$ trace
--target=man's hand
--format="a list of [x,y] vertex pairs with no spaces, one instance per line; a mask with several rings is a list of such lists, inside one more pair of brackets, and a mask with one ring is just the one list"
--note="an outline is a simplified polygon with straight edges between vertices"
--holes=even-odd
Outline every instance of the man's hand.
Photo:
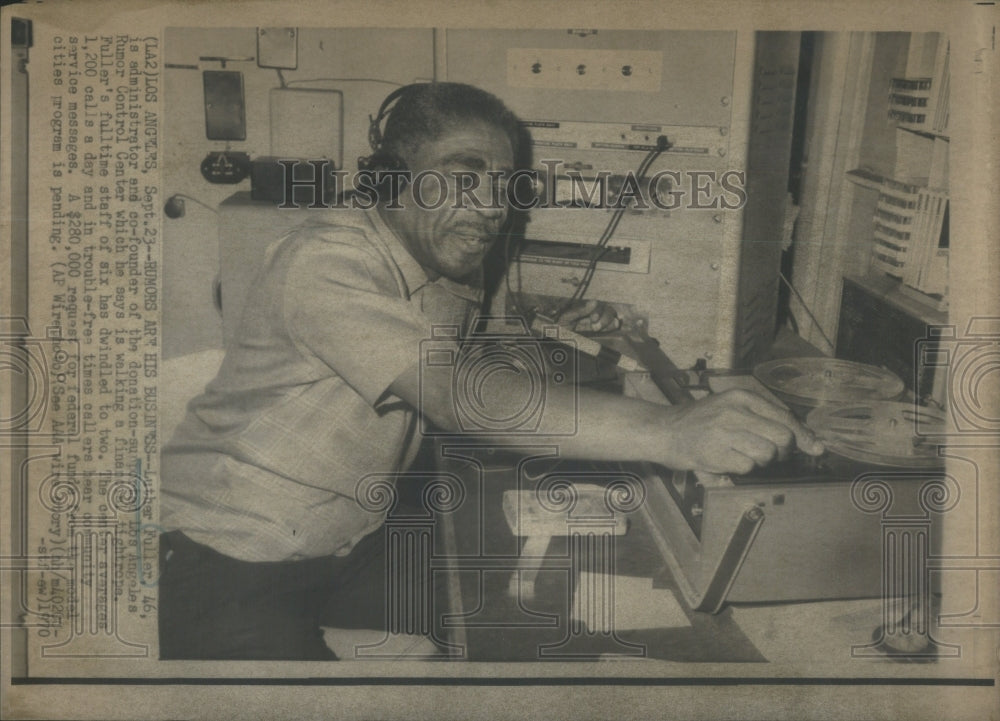
[[[546,388],[544,420],[535,439],[558,444],[559,456],[612,461],[648,460],[676,470],[698,470],[716,473],[747,473],[757,466],[785,456],[794,445],[810,455],[822,454],[824,446],[784,408],[745,390],[730,390],[686,405],[668,406],[583,388],[575,389],[563,384]],[[457,417],[451,366],[425,366],[416,363],[393,382],[391,392],[420,410],[435,426],[454,433],[462,430]],[[502,417],[510,411],[506,404],[530,392],[530,379],[526,375],[510,377],[511,387],[509,394],[483,396],[493,406],[487,411],[493,417]],[[525,435],[500,432],[481,436],[484,443],[524,443]],[[577,426],[577,432],[567,436],[546,436],[547,429]]]
[[747,473],[774,460],[783,459],[794,446],[811,456],[824,453],[824,446],[811,431],[796,420],[791,412],[754,393],[742,390],[729,390],[687,405],[673,406],[666,433],[668,451],[665,465],[678,470],[698,470],[716,473]]
[[612,305],[592,300],[584,302],[579,302],[564,311],[559,319],[559,324],[577,332],[588,333],[608,332],[616,330],[621,326],[621,321]]

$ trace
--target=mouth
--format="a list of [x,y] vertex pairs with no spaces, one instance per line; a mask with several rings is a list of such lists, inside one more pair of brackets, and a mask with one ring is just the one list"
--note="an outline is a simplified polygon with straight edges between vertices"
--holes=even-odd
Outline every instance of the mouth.
[[468,254],[482,254],[487,250],[491,242],[491,237],[487,235],[483,235],[459,232],[461,233],[454,233],[453,237],[458,241],[460,250]]

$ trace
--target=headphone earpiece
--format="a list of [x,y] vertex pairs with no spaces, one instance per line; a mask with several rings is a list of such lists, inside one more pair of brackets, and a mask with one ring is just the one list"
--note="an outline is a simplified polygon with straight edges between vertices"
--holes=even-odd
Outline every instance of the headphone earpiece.
[[391,109],[399,98],[413,88],[420,85],[424,85],[426,83],[417,83],[398,88],[392,92],[384,99],[375,116],[369,115],[368,143],[374,154],[377,154],[381,148],[384,138],[381,128],[384,120],[390,114]]
[[[424,83],[418,83],[398,88],[389,94],[383,101],[376,115],[369,115],[368,141],[372,154],[358,158],[358,170],[365,172],[392,171],[407,171],[406,163],[395,153],[387,151],[384,147],[384,136],[382,130],[382,124],[391,112],[397,100],[417,85],[424,85]],[[379,187],[387,186],[386,190],[391,189],[391,184],[387,178]],[[405,186],[405,178],[399,185],[400,190]]]
[[407,184],[407,177],[399,178],[394,185],[392,178],[388,176],[381,177],[381,182],[376,182],[380,173],[396,171],[407,171],[406,165],[400,157],[390,152],[380,150],[370,155],[358,159],[358,167],[360,172],[371,174],[371,182],[381,197],[393,201],[397,198],[396,191],[402,191]]
[[396,154],[380,149],[370,155],[359,158],[358,163],[359,170],[366,171],[394,171],[407,169],[405,162]]
[[381,110],[377,118],[371,115],[369,117],[368,143],[373,152],[377,152],[381,145],[383,138],[381,130],[381,122],[384,115]]

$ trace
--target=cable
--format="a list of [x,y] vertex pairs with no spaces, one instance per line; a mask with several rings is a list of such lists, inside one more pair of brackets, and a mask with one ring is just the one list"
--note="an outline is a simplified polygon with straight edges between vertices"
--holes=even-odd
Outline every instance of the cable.
[[280,88],[285,89],[287,85],[284,75],[281,68],[275,68],[277,74],[279,79],[280,84]]
[[[626,211],[626,207],[623,204],[616,208],[608,224],[602,234],[595,247],[600,250],[590,260],[584,274],[583,278],[567,301],[557,311],[554,319],[558,321],[561,316],[574,304],[582,301],[596,272],[597,264],[609,249],[608,244]],[[656,147],[648,153],[640,164],[635,176],[637,182],[642,180],[656,158],[671,146],[666,136],[660,135],[657,139]]]
[[404,87],[405,84],[376,78],[343,78],[332,77],[328,78],[299,79],[288,81],[287,86],[298,84],[320,82],[365,82],[386,84],[398,87]]
[[779,277],[795,295],[812,321],[819,332],[832,350],[835,350],[836,346],[830,339],[798,291],[783,274],[779,270]]
[[[570,303],[578,302],[582,299],[588,288],[596,271],[597,264],[607,251],[609,242],[624,215],[626,209],[624,205],[616,209],[614,215],[597,243],[597,247],[603,249],[591,259],[585,272],[584,277],[570,301],[559,311],[559,316],[568,308]],[[636,176],[637,181],[643,179],[650,166],[657,156],[667,147],[665,135],[658,138],[657,148],[649,153],[640,164]]]
[[167,217],[181,217],[183,214],[183,201],[178,205],[171,206],[175,203],[177,199],[187,199],[201,206],[218,215],[218,210],[199,200],[189,195],[182,193],[175,193],[168,198],[166,205],[173,212],[177,212],[176,216],[171,216],[169,212]]
[[[520,283],[520,272],[519,251],[517,251],[518,257],[517,261],[511,257],[511,250],[512,246],[511,239],[511,227],[509,223],[504,235],[504,262],[507,270],[504,274],[504,278],[507,295],[510,299],[515,313],[527,322],[527,318],[523,310],[520,305],[520,296],[521,292]],[[518,270],[518,288],[516,292],[512,289],[510,277],[511,271],[516,266]]]

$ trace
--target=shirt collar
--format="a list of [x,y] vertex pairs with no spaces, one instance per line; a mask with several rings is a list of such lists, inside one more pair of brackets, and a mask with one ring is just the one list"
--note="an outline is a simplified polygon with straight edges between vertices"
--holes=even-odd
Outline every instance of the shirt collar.
[[435,283],[457,296],[473,302],[481,302],[483,298],[483,271],[481,267],[470,284],[460,283],[442,276],[435,281],[429,279],[425,270],[407,250],[395,232],[384,222],[376,206],[365,211],[378,236],[384,240],[394,261],[402,275],[411,296],[430,283]]
[[473,282],[469,284],[455,282],[442,276],[437,282],[440,285],[445,288],[454,295],[469,301],[476,303],[482,302],[484,293],[483,288],[483,271],[480,267]]

